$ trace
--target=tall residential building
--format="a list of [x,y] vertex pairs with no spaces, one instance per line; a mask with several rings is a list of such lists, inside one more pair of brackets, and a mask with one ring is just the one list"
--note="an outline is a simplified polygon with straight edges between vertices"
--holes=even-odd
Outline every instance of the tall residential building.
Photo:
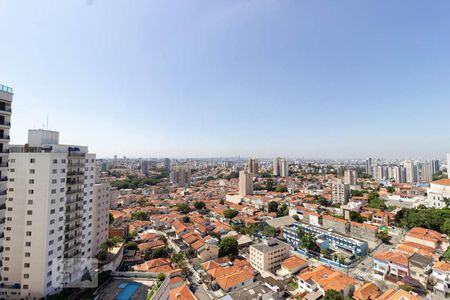
[[348,184],[343,183],[341,179],[336,179],[336,181],[332,183],[332,202],[335,203],[347,203],[350,197],[350,185]]
[[437,173],[439,170],[440,172],[440,164],[439,160],[433,160],[431,161],[432,167],[432,173],[433,175]]
[[189,186],[191,179],[191,168],[188,166],[180,165],[176,165],[178,166],[173,166],[172,170],[170,174],[170,179],[171,183],[172,183],[179,186]]
[[255,175],[259,173],[259,164],[258,160],[251,158],[247,160],[247,171],[252,174]]
[[417,170],[418,180],[421,182],[428,182],[432,181],[433,171],[433,166],[431,161],[427,161],[422,163],[417,164]]
[[5,214],[7,175],[9,145],[10,140],[9,135],[11,116],[11,106],[13,98],[13,91],[11,88],[1,85],[0,86],[0,267],[2,262],[1,259],[3,255],[4,230],[5,218]]
[[372,167],[373,161],[372,163],[372,158],[368,158],[366,161],[366,173],[370,175],[374,175],[372,173]]
[[149,162],[145,160],[144,159],[141,163],[141,174],[144,175],[148,175],[149,173]]
[[109,209],[111,197],[111,185],[108,183],[95,183],[94,188],[93,210],[92,214],[93,218],[93,222],[92,247],[92,257],[96,256],[100,251],[100,245],[108,239],[109,217]]
[[280,158],[278,157],[273,159],[273,175],[275,176],[288,177],[289,175],[289,167],[288,162],[286,158]]
[[413,160],[408,160],[404,162],[404,166],[406,171],[406,182],[409,183],[416,183],[417,181],[417,170]]
[[406,171],[404,167],[402,166],[394,166],[392,169],[391,167],[392,171],[390,177],[394,179],[396,183],[406,183]]
[[344,184],[355,185],[357,184],[357,174],[356,170],[345,170],[344,175]]
[[9,160],[6,212],[4,252],[4,263],[1,269],[3,285],[0,289],[0,294],[8,299],[24,298],[37,299],[58,292],[66,285],[78,281],[90,265],[90,261],[74,260],[92,257],[93,234],[95,230],[93,223],[95,170],[96,160],[94,154],[88,153],[87,146],[65,145],[59,144],[59,133],[54,131],[40,130],[28,130],[28,143],[22,146],[11,146]]
[[253,193],[253,174],[246,171],[240,171],[239,174],[239,195],[241,196],[252,195]]
[[165,158],[164,161],[164,168],[166,171],[170,171],[171,167],[171,162],[169,158]]
[[290,256],[290,247],[288,244],[281,241],[277,239],[271,239],[265,240],[258,244],[250,245],[250,263],[254,269],[260,272],[265,271],[273,272],[280,268],[281,262]]

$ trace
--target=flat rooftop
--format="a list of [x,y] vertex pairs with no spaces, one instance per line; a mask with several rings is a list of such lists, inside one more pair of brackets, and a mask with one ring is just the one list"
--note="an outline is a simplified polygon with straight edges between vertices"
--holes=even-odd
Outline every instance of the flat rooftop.
[[250,246],[261,252],[266,253],[264,252],[269,252],[283,248],[290,247],[289,245],[277,239],[272,239],[261,243]]

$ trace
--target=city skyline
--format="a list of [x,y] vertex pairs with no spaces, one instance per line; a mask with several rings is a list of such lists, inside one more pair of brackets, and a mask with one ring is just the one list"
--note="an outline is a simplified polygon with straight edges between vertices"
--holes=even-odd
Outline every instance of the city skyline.
[[440,158],[450,151],[450,141],[439,132],[440,120],[446,120],[450,107],[450,90],[446,80],[450,75],[448,28],[450,21],[445,14],[450,4],[442,1],[431,6],[417,1],[379,1],[375,3],[348,1],[339,4],[328,1],[310,3],[257,1],[216,1],[212,3],[155,1],[151,3],[137,2],[125,5],[119,1],[84,1],[24,3],[10,1],[0,3],[0,26],[6,29],[2,35],[0,83],[14,88],[15,98],[10,143],[21,144],[26,141],[27,129],[48,127],[61,132],[61,141],[89,145],[99,158],[117,155],[131,157],[210,157],[227,156],[256,157],[298,157],[340,159],[372,157],[404,158]]

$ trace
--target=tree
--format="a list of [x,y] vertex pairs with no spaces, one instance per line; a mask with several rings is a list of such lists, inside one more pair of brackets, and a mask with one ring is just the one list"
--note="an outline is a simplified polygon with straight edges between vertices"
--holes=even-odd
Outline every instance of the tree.
[[277,212],[277,217],[281,217],[286,216],[289,214],[289,209],[286,204],[283,203],[279,208]]
[[206,205],[205,204],[203,201],[197,201],[194,203],[194,207],[198,210],[201,210],[205,208]]
[[224,199],[222,199],[218,202],[222,205],[224,205]]
[[128,250],[138,250],[138,244],[136,242],[132,241],[131,241],[129,242],[125,245],[125,248]]
[[390,239],[390,237],[386,231],[380,231],[378,234],[378,236],[381,240],[383,243],[388,244]]
[[330,289],[326,291],[324,297],[321,299],[326,300],[343,300],[343,296],[337,291]]
[[276,192],[280,192],[283,193],[288,192],[288,188],[284,185],[279,184],[275,189]]
[[183,216],[182,221],[182,222],[187,223],[191,222],[190,221],[190,217],[186,215],[187,216]]
[[266,182],[266,190],[269,191],[274,191],[273,182],[273,180],[271,179],[266,179],[265,184]]
[[300,219],[298,215],[296,214],[295,214],[292,216],[294,220],[299,221]]
[[313,250],[317,247],[315,243],[315,239],[313,234],[309,233],[305,233],[302,237],[300,241],[300,246],[304,249],[309,250]]
[[339,263],[340,265],[344,265],[346,260],[347,259],[343,256],[339,256]]
[[149,258],[152,259],[159,258],[163,258],[168,257],[168,249],[164,247],[165,248],[159,248],[152,250],[152,251]]
[[230,260],[234,260],[234,259],[238,254],[238,244],[237,240],[232,237],[225,237],[220,241],[219,246],[219,257],[228,256]]
[[178,211],[183,214],[188,214],[190,211],[190,207],[187,203],[183,203],[178,206]]
[[364,196],[364,195],[363,191],[359,190],[351,190],[351,196],[354,197],[360,197]]
[[449,246],[443,254],[442,253],[441,259],[442,259],[446,261],[450,261],[450,248]]
[[387,187],[386,188],[389,193],[394,193],[395,192],[395,188],[391,186],[389,186]]
[[357,222],[359,223],[363,223],[364,219],[361,215],[360,213],[352,211],[350,211],[350,215],[349,216],[351,221]]
[[273,212],[277,212],[278,208],[278,203],[275,201],[270,201],[268,204],[268,211],[269,213]]
[[138,211],[136,212],[132,212],[131,214],[131,218],[134,220],[148,220],[148,216],[147,213],[146,213],[142,211]]
[[237,216],[239,213],[240,212],[234,209],[226,209],[224,212],[224,217],[230,220]]
[[263,230],[263,235],[266,237],[274,237],[279,233],[278,229],[270,226],[265,226]]
[[450,235],[450,219],[446,219],[440,228],[440,231],[445,234]]

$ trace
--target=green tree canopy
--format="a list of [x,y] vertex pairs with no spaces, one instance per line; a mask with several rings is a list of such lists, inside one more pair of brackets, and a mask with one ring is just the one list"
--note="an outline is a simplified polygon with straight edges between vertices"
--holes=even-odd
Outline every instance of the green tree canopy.
[[268,204],[268,210],[269,214],[271,212],[277,212],[278,208],[278,203],[275,201],[270,201]]
[[205,204],[203,201],[197,201],[194,203],[194,207],[198,210],[201,210],[205,208],[206,205]]
[[232,261],[238,254],[238,244],[237,240],[232,237],[225,237],[220,241],[219,246],[219,255],[220,257],[224,256],[228,256]]
[[230,220],[237,216],[239,212],[240,211],[238,211],[234,209],[226,209],[224,212],[224,217]]
[[326,291],[324,297],[321,299],[326,300],[343,300],[343,296],[337,291],[330,289]]
[[186,214],[190,212],[191,211],[190,207],[187,203],[183,203],[178,206],[178,211],[183,214]]

